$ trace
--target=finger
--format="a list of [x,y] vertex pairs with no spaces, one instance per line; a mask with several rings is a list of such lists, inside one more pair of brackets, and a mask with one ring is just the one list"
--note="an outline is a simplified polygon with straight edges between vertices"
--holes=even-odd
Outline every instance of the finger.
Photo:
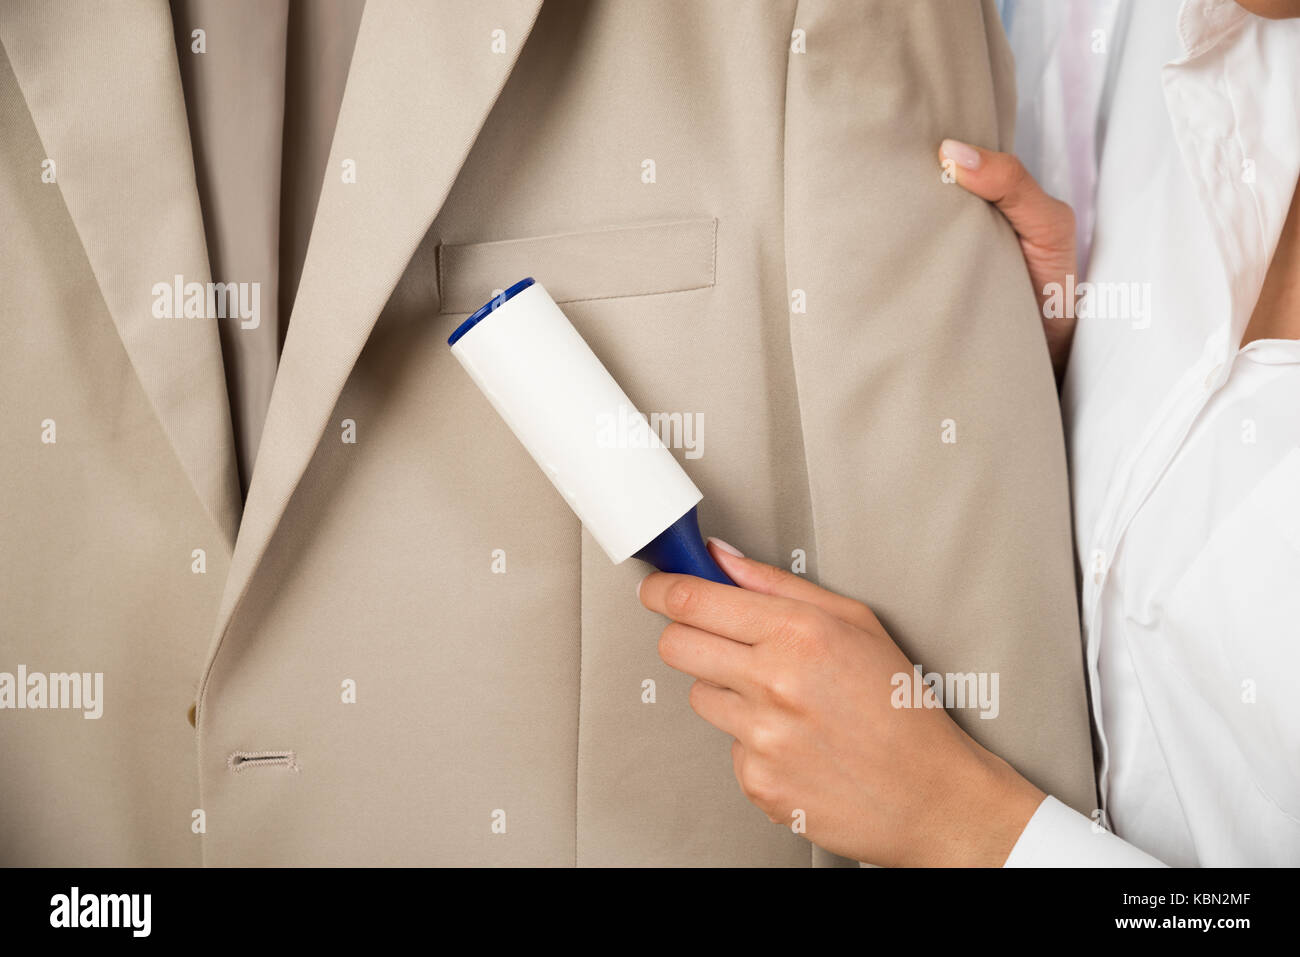
[[659,641],[658,650],[663,661],[673,668],[723,688],[746,690],[753,686],[749,676],[752,654],[751,646],[678,622],[672,622],[664,629]]
[[1006,217],[1022,240],[1045,249],[1073,249],[1075,229],[1073,210],[1068,205],[1052,197],[1043,190],[1015,155],[983,149],[947,138],[940,146],[940,160],[952,163],[944,168],[952,170],[959,185],[976,195],[995,204]]
[[724,732],[734,737],[743,731],[747,725],[749,709],[742,696],[732,690],[697,681],[692,686],[689,696],[690,706],[703,719]]
[[742,588],[764,594],[788,598],[814,605],[841,621],[865,630],[881,629],[880,623],[869,607],[863,603],[827,590],[800,576],[780,568],[746,558],[730,545],[715,538],[709,538],[710,552],[726,573]]
[[638,596],[645,607],[679,622],[740,642],[752,645],[810,631],[819,626],[818,617],[825,617],[820,610],[803,602],[717,583],[693,576],[661,573],[653,573],[642,580]]

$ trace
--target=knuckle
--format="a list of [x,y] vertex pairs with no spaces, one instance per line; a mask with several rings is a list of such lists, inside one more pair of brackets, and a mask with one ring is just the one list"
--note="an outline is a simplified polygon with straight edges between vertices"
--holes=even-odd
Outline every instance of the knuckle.
[[682,629],[678,624],[674,622],[665,627],[660,636],[658,644],[658,652],[662,660],[670,664],[678,659],[681,651],[683,638]]
[[1038,201],[1044,196],[1038,186],[1037,182],[1016,155],[1007,154],[1006,164],[1001,175],[1000,197],[995,201],[999,208],[1008,216],[1021,214],[1038,207]]
[[697,608],[699,601],[697,588],[687,580],[679,580],[671,585],[665,595],[665,607],[672,618],[680,618],[688,616]]
[[1006,181],[1010,192],[1023,193],[1036,187],[1036,182],[1017,155],[1007,154],[1007,162]]
[[806,658],[817,658],[824,654],[827,648],[827,632],[829,616],[818,609],[810,607],[797,609],[789,614],[783,630],[785,641],[788,647],[797,654]]
[[708,685],[697,679],[691,686],[688,693],[688,701],[692,710],[699,714],[706,698]]
[[740,780],[742,790],[749,799],[761,808],[775,806],[779,796],[776,778],[761,761],[748,761],[743,767]]
[[1063,245],[1073,246],[1075,238],[1077,221],[1073,208],[1067,203],[1053,198],[1052,217],[1057,233],[1057,240]]
[[799,710],[803,700],[803,686],[797,675],[786,669],[776,669],[767,674],[761,684],[768,699],[780,707],[790,710]]
[[773,623],[773,628],[777,636],[789,643],[794,644],[799,643],[810,635],[813,627],[812,616],[808,607],[796,604],[790,603],[775,616]]
[[1056,213],[1058,218],[1064,227],[1068,227],[1068,232],[1073,233],[1077,224],[1077,218],[1072,206],[1068,203],[1063,201],[1054,199]]
[[876,627],[877,621],[873,611],[865,603],[854,600],[850,605],[847,616],[854,625],[863,630],[871,631]]
[[783,738],[781,730],[772,722],[765,720],[761,720],[754,723],[749,730],[747,745],[748,750],[757,755],[765,755],[770,756],[779,752]]

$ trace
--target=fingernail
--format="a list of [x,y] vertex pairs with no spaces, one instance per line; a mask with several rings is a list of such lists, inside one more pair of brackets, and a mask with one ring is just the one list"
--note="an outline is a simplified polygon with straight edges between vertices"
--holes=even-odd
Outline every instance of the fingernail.
[[969,170],[977,170],[980,166],[980,154],[974,147],[956,140],[946,139],[941,143],[941,153],[952,160],[958,165]]
[[716,546],[723,551],[731,555],[738,557],[744,557],[742,552],[728,543],[716,537],[709,537],[708,542]]
[[636,591],[638,602],[640,599],[641,589],[645,579],[643,578],[638,581]]

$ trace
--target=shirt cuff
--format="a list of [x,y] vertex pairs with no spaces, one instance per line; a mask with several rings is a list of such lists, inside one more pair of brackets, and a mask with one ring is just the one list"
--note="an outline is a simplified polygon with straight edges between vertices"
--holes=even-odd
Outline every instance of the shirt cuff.
[[1004,864],[1007,868],[1046,867],[1161,867],[1166,866],[1049,795],[1043,801],[1032,816]]

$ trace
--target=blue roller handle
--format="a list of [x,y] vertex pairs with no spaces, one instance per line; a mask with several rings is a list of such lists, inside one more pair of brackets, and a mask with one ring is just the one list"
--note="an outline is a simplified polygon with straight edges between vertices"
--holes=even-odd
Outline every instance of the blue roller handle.
[[710,555],[699,528],[697,508],[693,506],[690,510],[634,555],[664,572],[693,575],[714,582],[731,585],[735,584],[722,570]]

